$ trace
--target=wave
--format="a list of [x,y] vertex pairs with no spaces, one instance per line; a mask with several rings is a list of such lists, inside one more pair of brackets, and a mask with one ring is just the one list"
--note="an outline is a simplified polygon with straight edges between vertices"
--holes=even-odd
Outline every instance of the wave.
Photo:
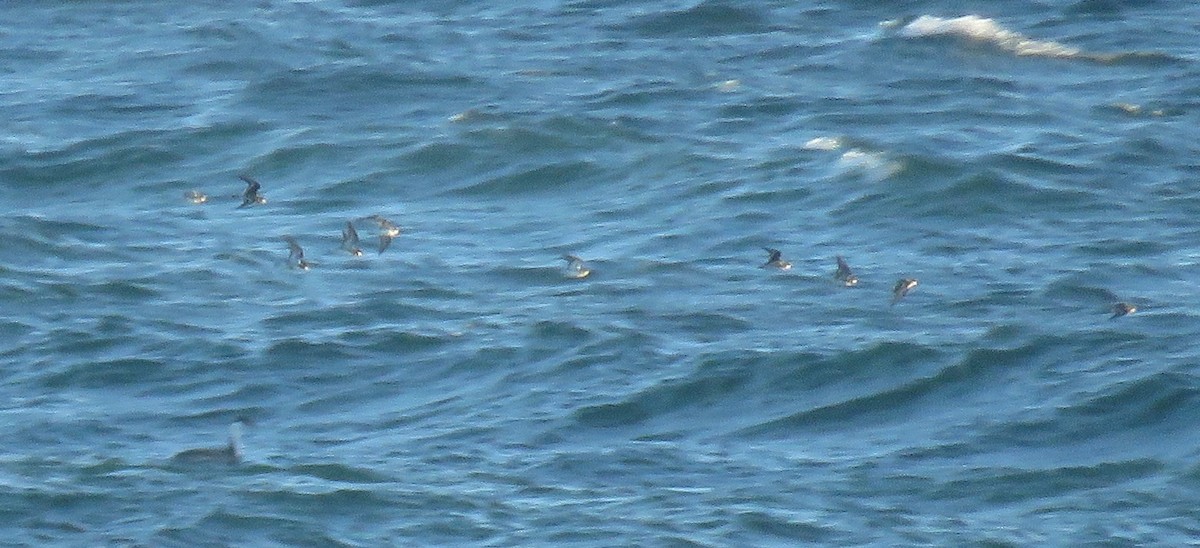
[[1071,58],[1083,55],[1080,49],[1064,45],[1057,42],[1032,39],[1014,31],[1008,30],[992,19],[972,15],[950,18],[923,15],[905,25],[900,31],[901,35],[909,37],[954,36],[979,42],[989,43],[1018,55]]
[[1107,54],[1086,52],[1081,49],[1054,41],[1036,39],[1006,28],[993,19],[972,15],[949,18],[923,15],[902,26],[899,32],[901,36],[911,38],[922,38],[948,36],[991,45],[1005,51],[1021,56],[1087,60],[1102,63],[1141,62],[1157,63],[1182,61],[1173,56],[1157,52],[1126,52]]
[[633,28],[640,33],[653,36],[690,36],[695,37],[740,34],[755,34],[767,32],[772,29],[767,17],[758,11],[740,3],[729,3],[717,1],[709,1],[700,3],[689,8],[643,16],[635,21]]

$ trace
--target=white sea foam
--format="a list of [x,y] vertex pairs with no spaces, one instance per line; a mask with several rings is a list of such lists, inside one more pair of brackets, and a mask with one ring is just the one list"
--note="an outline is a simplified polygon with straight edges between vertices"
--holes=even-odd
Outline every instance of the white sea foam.
[[803,149],[808,150],[816,150],[831,151],[836,150],[842,146],[841,140],[837,138],[825,137],[818,137],[810,140],[803,145]]
[[873,180],[879,181],[898,173],[903,166],[900,162],[890,159],[884,154],[880,152],[872,152],[854,148],[843,153],[837,162],[845,171],[856,173]]
[[970,40],[994,44],[998,47],[1019,55],[1070,58],[1084,56],[1079,49],[1051,41],[1035,40],[1003,27],[994,20],[974,15],[969,15],[953,18],[944,18],[926,15],[917,18],[906,25],[900,31],[901,35],[910,37],[945,36],[955,36]]

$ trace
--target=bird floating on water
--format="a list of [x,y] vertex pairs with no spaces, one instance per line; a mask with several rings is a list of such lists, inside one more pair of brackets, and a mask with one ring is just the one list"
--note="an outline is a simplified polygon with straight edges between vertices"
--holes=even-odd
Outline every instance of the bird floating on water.
[[783,259],[781,251],[772,248],[764,247],[763,249],[768,252],[769,256],[767,261],[760,268],[775,268],[781,270],[790,270],[793,264]]
[[353,225],[350,221],[347,221],[346,226],[342,232],[342,248],[355,256],[360,256],[363,254],[360,246],[360,239]]
[[189,190],[184,193],[185,198],[192,204],[202,204],[208,201],[208,196],[205,194],[196,190]]
[[239,174],[238,177],[242,180],[247,183],[247,187],[242,196],[243,200],[241,204],[237,208],[243,208],[248,206],[266,203],[266,198],[260,194],[261,184],[256,180],[245,174]]
[[834,276],[835,279],[841,282],[848,287],[856,285],[858,283],[858,279],[842,256],[838,255],[836,258],[837,264],[837,270]]
[[401,234],[400,228],[388,219],[377,214],[366,217],[360,220],[370,220],[377,224],[380,230],[379,241],[379,251],[380,255],[391,244],[392,240]]
[[568,262],[563,272],[566,277],[576,279],[581,279],[588,276],[591,272],[590,267],[581,259],[575,255],[566,254],[561,257]]
[[290,236],[283,236],[282,239],[288,244],[289,252],[289,264],[294,267],[299,268],[303,270],[307,270],[311,268],[311,264],[305,260],[303,250],[295,239]]
[[894,305],[906,295],[907,293],[918,285],[918,280],[913,278],[903,278],[898,280],[893,289],[893,296],[892,305]]
[[252,421],[244,417],[238,417],[229,427],[229,437],[226,447],[196,448],[183,451],[176,454],[172,457],[173,461],[179,463],[217,463],[236,464],[240,462],[244,455],[241,438],[243,426],[252,426]]
[[1137,311],[1137,307],[1129,303],[1120,302],[1113,305],[1111,309],[1113,313],[1110,319],[1112,319],[1134,313]]

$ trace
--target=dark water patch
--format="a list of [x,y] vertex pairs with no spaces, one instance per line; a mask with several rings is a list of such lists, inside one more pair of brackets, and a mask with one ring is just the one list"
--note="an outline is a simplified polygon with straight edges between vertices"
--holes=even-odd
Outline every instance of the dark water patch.
[[1081,402],[1060,410],[1059,419],[1065,431],[1075,435],[1088,435],[1101,436],[1112,431],[1132,432],[1142,429],[1157,431],[1164,427],[1169,429],[1185,428],[1200,418],[1200,384],[1192,377],[1169,373],[1159,373],[1114,386]]
[[144,384],[161,380],[165,371],[165,364],[160,361],[142,358],[121,358],[117,359],[100,360],[74,364],[45,376],[41,382],[49,389],[60,389],[72,387],[99,389],[118,388]]
[[337,342],[325,342],[311,341],[300,338],[282,338],[270,345],[265,352],[265,359],[277,368],[285,368],[294,366],[301,367],[307,366],[311,367],[343,362],[354,358],[357,354],[352,348],[343,343]]
[[775,541],[810,543],[830,542],[838,535],[838,531],[823,524],[805,522],[773,512],[761,511],[745,511],[737,514],[737,525],[745,530],[748,535],[756,536],[760,535]]
[[779,96],[758,97],[751,102],[728,105],[721,108],[720,116],[724,118],[741,119],[756,119],[760,117],[786,117],[795,115],[808,105],[795,97]]
[[1033,500],[1058,499],[1072,493],[1085,493],[1100,489],[1136,482],[1140,479],[1152,477],[1163,469],[1163,462],[1153,459],[1136,459],[1130,460],[1107,462],[1084,466],[1053,467],[1042,469],[973,469],[969,479],[953,480],[939,486],[931,495],[938,499],[960,500],[966,499],[987,505],[1006,505]]
[[124,178],[141,178],[149,175],[155,166],[168,165],[178,162],[183,158],[180,154],[161,145],[166,132],[155,130],[128,130],[74,142],[60,149],[46,152],[29,153],[0,169],[0,176],[28,192],[63,196],[78,190],[80,184],[92,184],[107,187]]
[[661,419],[696,407],[710,410],[723,406],[723,402],[731,398],[749,382],[752,371],[727,371],[719,373],[714,371],[680,379],[666,380],[621,402],[588,406],[581,408],[574,413],[575,420],[584,426],[604,428],[631,426],[653,419]]
[[381,352],[402,354],[438,350],[459,339],[462,335],[456,332],[440,333],[425,333],[392,329],[373,329],[362,331],[350,331],[340,337],[344,344],[354,345],[373,353]]
[[413,151],[405,154],[401,159],[416,173],[430,173],[439,174],[449,170],[458,171],[464,164],[469,163],[478,156],[475,148],[461,143],[436,142],[422,145]]
[[1162,243],[1132,239],[1125,239],[1107,238],[1089,242],[1079,246],[1078,251],[1085,255],[1102,258],[1117,258],[1123,261],[1127,261],[1136,258],[1155,259],[1171,251],[1172,247]]
[[305,464],[292,467],[291,470],[301,475],[325,481],[354,484],[380,484],[393,482],[394,478],[372,469],[356,467],[342,464]]
[[168,526],[158,529],[154,536],[154,543],[181,546],[255,544],[351,546],[356,544],[343,542],[330,536],[324,528],[316,527],[306,518],[287,518],[256,513],[243,513],[218,509],[210,512],[191,526]]
[[[979,349],[968,352],[960,361],[937,370],[931,376],[919,376],[919,372],[930,368],[931,362],[936,363],[938,354],[918,345],[902,346],[882,345],[862,354],[850,353],[840,360],[848,366],[846,372],[829,374],[816,382],[833,382],[849,385],[835,393],[834,401],[809,407],[784,417],[770,420],[740,431],[741,435],[793,437],[797,431],[833,431],[866,427],[875,427],[923,418],[926,414],[941,414],[948,402],[962,401],[990,394],[989,387],[1004,384],[1008,378],[1022,376],[1049,352],[1048,345],[1039,343],[1007,349]],[[896,369],[895,373],[881,379],[867,378],[863,374],[880,375],[882,368]],[[907,347],[909,355],[906,359],[888,352],[890,348],[903,349]],[[772,387],[793,390],[786,382],[775,382]],[[906,361],[916,370],[902,368]]]
[[129,281],[111,281],[87,286],[83,293],[90,296],[100,296],[123,300],[142,302],[148,299],[154,299],[162,297],[163,293],[147,284],[155,283],[150,280],[144,280],[140,283]]
[[511,199],[517,197],[551,193],[558,194],[570,188],[576,188],[589,182],[600,180],[604,172],[594,162],[578,160],[564,162],[560,161],[542,165],[520,167],[503,173],[491,176],[482,181],[456,189],[455,194],[473,197],[502,197]]
[[293,69],[286,72],[277,73],[246,89],[248,99],[268,112],[277,113],[281,110],[307,113],[312,116],[329,119],[333,114],[329,109],[329,101],[336,100],[339,115],[363,114],[360,109],[385,101],[397,106],[412,105],[415,98],[434,93],[441,94],[443,99],[455,91],[468,94],[483,82],[467,74],[451,72],[411,72],[387,70],[365,66],[322,65],[309,68]]
[[682,10],[667,11],[638,17],[630,21],[629,28],[642,35],[654,37],[688,37],[697,38],[715,36],[746,34],[758,34],[768,32],[773,28],[768,22],[769,18],[756,7],[716,0],[708,0]]

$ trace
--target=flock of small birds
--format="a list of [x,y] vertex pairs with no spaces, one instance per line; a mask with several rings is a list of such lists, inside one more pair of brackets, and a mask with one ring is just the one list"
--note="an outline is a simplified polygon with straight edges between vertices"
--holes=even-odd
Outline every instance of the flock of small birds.
[[[342,232],[342,249],[354,256],[362,256],[361,242],[353,222],[371,221],[379,228],[378,253],[382,254],[401,233],[401,229],[390,220],[380,215],[376,214],[347,222]],[[233,197],[241,197],[242,201],[237,209],[263,204],[268,202],[261,192],[262,186],[259,181],[245,174],[237,175],[247,186],[243,193]],[[289,264],[293,267],[308,271],[313,265],[305,259],[303,249],[292,235],[284,235],[283,239],[289,250]],[[592,271],[589,265],[577,256],[568,254],[561,257],[568,263],[562,272],[567,278],[580,279],[587,277]],[[836,259],[836,271],[833,278],[847,287],[857,286],[859,280],[843,257],[839,255]],[[916,278],[901,278],[893,285],[891,306],[896,304],[919,284]],[[764,248],[769,257],[761,267],[785,271],[792,269],[792,264],[784,259],[781,251],[773,248]],[[1111,307],[1112,319],[1137,312],[1137,307],[1127,302],[1118,302]],[[188,190],[184,197],[193,204],[202,204],[208,202],[208,196],[196,190]]]
[[[379,229],[378,253],[382,254],[390,245],[393,240],[401,234],[401,229],[390,220],[380,215],[376,214],[346,222],[346,226],[342,231],[342,249],[355,256],[363,255],[359,236],[353,222],[372,221]],[[266,197],[261,194],[262,186],[260,182],[246,174],[237,175],[247,186],[243,193],[234,197],[240,197],[243,201],[235,208],[238,209],[267,203]],[[288,245],[290,266],[308,271],[313,265],[305,259],[303,250],[295,238],[286,234],[282,239]],[[185,199],[194,204],[203,204],[208,202],[208,196],[196,190],[189,190],[184,193]]]
[[[248,418],[240,418],[231,425],[229,443],[223,447],[186,450],[173,457],[178,462],[200,462],[207,461],[237,463],[242,458],[241,440],[241,426],[251,424]],[[345,222],[346,226],[342,231],[342,249],[354,256],[362,256],[361,243],[354,222],[371,221],[379,228],[378,253],[382,254],[401,233],[401,229],[390,220],[380,215],[376,214]],[[262,185],[255,179],[244,173],[237,176],[248,185],[242,194],[233,196],[243,198],[237,209],[263,204],[268,201],[261,193]],[[562,273],[565,277],[573,279],[584,279],[592,273],[591,267],[578,256],[566,254],[561,257],[567,263]],[[305,259],[303,249],[294,237],[286,235],[281,238],[287,245],[289,253],[288,262],[291,267],[307,271],[313,266]],[[833,278],[845,287],[858,286],[859,280],[843,256],[837,255],[836,268]],[[768,257],[760,268],[787,271],[792,269],[792,263],[784,259],[781,250],[765,247]],[[914,278],[901,278],[893,285],[891,306],[895,305],[920,283]],[[1111,319],[1137,312],[1137,306],[1124,302],[1113,304]],[[189,190],[184,193],[185,199],[194,204],[208,203],[208,196],[196,190]]]
[[[836,260],[836,271],[833,278],[849,288],[858,285],[859,280],[843,256],[837,255]],[[901,278],[893,285],[891,306],[897,303],[919,284],[918,280],[914,278]],[[763,248],[768,254],[768,260],[760,267],[768,269],[788,270],[792,269],[792,264],[784,259],[780,250],[772,248]],[[1111,319],[1131,314],[1137,311],[1137,306],[1124,302],[1118,302],[1111,307],[1112,314]]]

